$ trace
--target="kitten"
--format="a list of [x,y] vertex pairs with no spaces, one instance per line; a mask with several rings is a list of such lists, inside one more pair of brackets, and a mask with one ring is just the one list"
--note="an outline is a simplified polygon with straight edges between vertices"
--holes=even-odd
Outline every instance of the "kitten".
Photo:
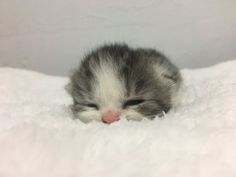
[[73,104],[72,108],[75,118],[78,118],[84,122],[99,121],[110,124],[124,117],[129,120],[141,120],[145,117],[151,119],[162,115],[170,110],[174,104],[174,98],[181,84],[181,76],[179,71],[176,66],[171,63],[164,55],[152,49],[145,49],[143,48],[133,49],[124,44],[114,44],[110,45],[105,45],[92,51],[83,60],[80,66],[73,74],[70,79],[69,92],[73,99]]

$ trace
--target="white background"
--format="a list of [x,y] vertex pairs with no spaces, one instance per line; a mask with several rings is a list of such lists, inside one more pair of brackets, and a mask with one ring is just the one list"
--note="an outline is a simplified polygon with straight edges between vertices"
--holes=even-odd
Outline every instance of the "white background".
[[153,47],[163,52],[172,59],[173,62],[182,67],[194,68],[208,66],[222,61],[236,58],[236,0],[128,0],[39,0],[0,0],[0,66],[7,66],[25,68],[57,75],[66,75],[71,67],[75,67],[85,52],[98,45],[104,42],[117,41],[122,41],[126,42],[132,46]]

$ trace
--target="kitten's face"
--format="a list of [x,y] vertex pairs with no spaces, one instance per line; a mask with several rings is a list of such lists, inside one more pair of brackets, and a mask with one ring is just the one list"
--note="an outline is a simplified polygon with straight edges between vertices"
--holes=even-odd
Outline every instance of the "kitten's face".
[[168,112],[171,106],[171,89],[170,85],[173,84],[173,80],[165,82],[165,77],[159,76],[156,70],[157,65],[150,60],[149,62],[139,54],[132,52],[126,48],[120,49],[119,47],[119,52],[106,49],[101,49],[96,52],[98,53],[91,53],[82,63],[78,71],[77,70],[71,78],[70,91],[74,101],[72,109],[76,118],[78,118],[84,122],[97,121],[101,121],[107,123],[112,123],[122,118],[125,118],[129,120],[142,120],[144,117],[152,119],[156,116],[161,116],[164,112]]

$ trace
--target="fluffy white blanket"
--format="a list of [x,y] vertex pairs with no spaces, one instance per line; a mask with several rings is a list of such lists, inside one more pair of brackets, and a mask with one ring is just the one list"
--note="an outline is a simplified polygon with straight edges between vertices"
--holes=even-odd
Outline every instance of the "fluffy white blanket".
[[236,177],[236,60],[216,65],[208,68],[193,70],[182,70],[184,85],[181,92],[182,102],[178,109],[171,112],[163,119],[147,120],[140,122],[129,122],[125,120],[109,125],[98,123],[83,124],[79,121],[72,120],[67,106],[72,102],[63,87],[68,82],[67,78],[49,76],[34,72],[8,68],[0,68],[0,177]]

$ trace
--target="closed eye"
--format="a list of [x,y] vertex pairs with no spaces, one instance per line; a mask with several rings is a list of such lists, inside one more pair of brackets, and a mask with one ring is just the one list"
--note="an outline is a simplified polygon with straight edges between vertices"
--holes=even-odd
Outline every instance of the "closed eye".
[[125,108],[125,107],[138,105],[144,102],[146,100],[141,99],[138,99],[134,100],[129,100],[124,103],[123,107]]
[[85,104],[85,106],[97,109],[98,110],[99,109],[98,105],[91,103],[87,104]]
[[87,107],[93,108],[98,110],[99,108],[100,107],[96,104],[92,103],[78,103],[76,102],[73,104]]

